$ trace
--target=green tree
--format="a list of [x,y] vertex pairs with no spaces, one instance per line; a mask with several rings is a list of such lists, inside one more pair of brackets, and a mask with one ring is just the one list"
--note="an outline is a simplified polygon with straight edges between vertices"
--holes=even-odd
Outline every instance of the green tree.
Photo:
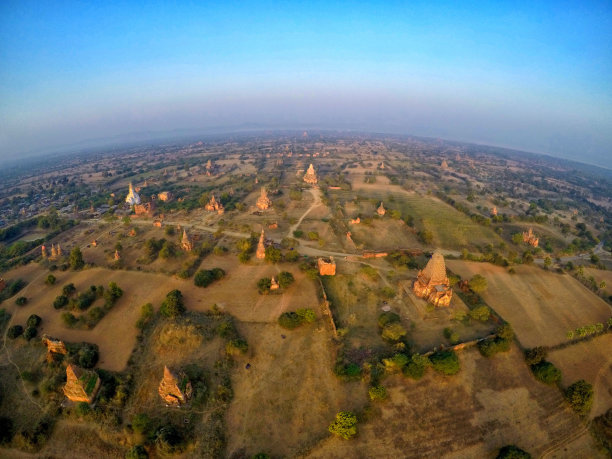
[[332,434],[339,436],[344,439],[349,439],[353,437],[357,434],[357,418],[354,414],[350,412],[345,412],[343,411],[336,414],[335,422],[331,423],[328,429]]
[[540,381],[546,384],[553,384],[558,382],[561,378],[561,371],[557,368],[550,362],[544,360],[539,363],[531,366],[532,371],[535,377]]
[[532,456],[528,453],[514,445],[507,445],[500,449],[496,459],[531,459]]
[[593,404],[594,395],[593,386],[584,380],[579,380],[568,387],[565,391],[565,398],[576,412],[582,415],[587,415]]
[[370,400],[375,401],[381,401],[386,399],[388,395],[385,387],[380,385],[375,385],[377,386],[371,386],[368,391],[368,393]]
[[56,280],[56,278],[53,274],[49,274],[46,279],[45,282],[47,285],[51,285],[55,284]]
[[398,341],[407,334],[406,329],[398,322],[392,322],[394,323],[389,323],[384,326],[382,332],[382,338],[389,341]]
[[146,459],[148,458],[148,454],[146,450],[143,445],[135,445],[127,452],[125,458],[128,459]]
[[478,274],[476,274],[469,280],[468,284],[470,289],[476,293],[480,293],[484,292],[487,288],[487,283],[486,279],[482,276]]
[[527,349],[525,352],[525,360],[528,365],[534,365],[538,364],[547,357],[547,352],[546,348],[542,347],[536,347],[531,349]]
[[280,287],[282,288],[286,288],[290,286],[294,281],[294,277],[291,272],[283,271],[278,275],[278,282]]
[[481,321],[485,322],[489,320],[491,311],[490,310],[486,305],[480,305],[469,311],[469,315],[472,319]]
[[439,372],[446,375],[453,375],[459,372],[460,368],[459,360],[455,352],[451,350],[447,350],[445,351],[440,351],[436,352],[429,357],[429,361],[430,360],[434,369]]
[[185,308],[183,302],[183,298],[182,294],[179,290],[175,289],[168,293],[160,308],[160,313],[165,316],[173,318],[181,315],[185,312]]
[[83,268],[85,264],[83,258],[82,252],[78,246],[77,246],[72,249],[70,253],[69,262],[71,269],[75,270],[79,270]]
[[277,263],[281,260],[282,256],[282,254],[281,250],[276,248],[273,246],[268,246],[265,250],[265,260],[271,263]]

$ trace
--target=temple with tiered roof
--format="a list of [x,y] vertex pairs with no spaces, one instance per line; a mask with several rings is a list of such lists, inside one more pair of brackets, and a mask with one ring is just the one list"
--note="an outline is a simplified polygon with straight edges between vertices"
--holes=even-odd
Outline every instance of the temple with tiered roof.
[[423,298],[435,306],[449,306],[452,298],[452,290],[450,287],[449,280],[446,274],[446,269],[443,256],[439,251],[435,251],[424,269],[418,272],[417,278],[414,283],[413,290],[418,297]]

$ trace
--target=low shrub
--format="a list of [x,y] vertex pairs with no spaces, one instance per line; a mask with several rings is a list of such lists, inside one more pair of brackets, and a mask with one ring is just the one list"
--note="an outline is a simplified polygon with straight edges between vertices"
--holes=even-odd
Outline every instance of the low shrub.
[[379,328],[383,328],[386,325],[392,323],[401,321],[400,320],[400,318],[398,314],[391,312],[384,312],[379,316],[378,320],[378,324]]
[[532,456],[530,454],[514,445],[508,445],[501,448],[498,453],[495,459],[531,459]]
[[459,372],[460,369],[460,365],[458,357],[454,351],[450,350],[436,352],[429,357],[433,368],[437,371],[443,374],[448,375],[453,375]]
[[11,339],[15,339],[23,334],[24,331],[23,326],[19,325],[14,325],[9,328],[7,332],[7,336]]
[[564,393],[566,399],[570,404],[573,410],[582,415],[587,415],[593,404],[594,395],[593,386],[584,380],[579,380],[568,387]]
[[535,377],[540,381],[546,384],[554,384],[561,380],[561,371],[557,368],[550,362],[544,360],[530,367]]
[[385,387],[380,385],[376,385],[378,386],[373,386],[369,388],[368,393],[370,400],[375,401],[380,401],[384,400],[388,397],[387,392]]
[[349,439],[353,437],[357,434],[357,417],[353,413],[349,412],[340,412],[336,414],[335,422],[332,422],[328,428],[329,432],[335,435],[339,436],[344,439]]
[[38,327],[42,321],[41,317],[35,314],[31,314],[27,320],[26,325],[29,327]]
[[316,319],[316,315],[312,309],[303,308],[293,312],[286,312],[281,315],[278,320],[279,325],[284,328],[289,329],[294,329],[300,326],[305,323],[313,323]]
[[547,357],[547,352],[546,348],[542,347],[537,347],[525,350],[525,360],[528,365],[535,365],[539,363]]
[[15,304],[19,306],[24,306],[26,303],[27,305],[28,300],[26,297],[22,296],[17,298],[16,297]]
[[31,339],[37,336],[37,331],[36,327],[31,327],[31,326],[26,328],[24,333],[23,335],[25,339],[29,341]]
[[60,295],[55,298],[53,305],[55,309],[60,309],[66,305],[68,304],[68,298],[64,295]]

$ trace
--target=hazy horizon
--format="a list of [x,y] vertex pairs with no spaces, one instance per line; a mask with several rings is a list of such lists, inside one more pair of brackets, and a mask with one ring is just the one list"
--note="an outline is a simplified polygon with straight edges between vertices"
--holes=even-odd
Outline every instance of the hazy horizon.
[[351,130],[433,137],[525,150],[612,168],[612,21],[612,7],[608,2],[519,4],[512,7],[476,2],[462,8],[452,4],[373,2],[363,5],[340,2],[316,2],[300,5],[243,2],[239,6],[208,4],[177,5],[126,3],[122,5],[70,3],[48,5],[31,2],[5,2],[0,7],[0,157],[5,159],[21,157],[25,152],[47,151],[75,145],[80,142],[145,132],[198,131],[251,124],[276,129],[306,128]]

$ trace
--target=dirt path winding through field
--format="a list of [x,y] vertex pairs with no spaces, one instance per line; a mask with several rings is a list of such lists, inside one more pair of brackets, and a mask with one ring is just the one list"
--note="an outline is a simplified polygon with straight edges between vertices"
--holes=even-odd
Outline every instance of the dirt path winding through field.
[[297,230],[297,229],[302,222],[305,217],[317,206],[321,205],[321,198],[320,189],[317,187],[309,189],[309,192],[313,195],[314,201],[308,209],[304,213],[296,223],[289,228],[288,232],[287,237],[293,237],[293,231]]

